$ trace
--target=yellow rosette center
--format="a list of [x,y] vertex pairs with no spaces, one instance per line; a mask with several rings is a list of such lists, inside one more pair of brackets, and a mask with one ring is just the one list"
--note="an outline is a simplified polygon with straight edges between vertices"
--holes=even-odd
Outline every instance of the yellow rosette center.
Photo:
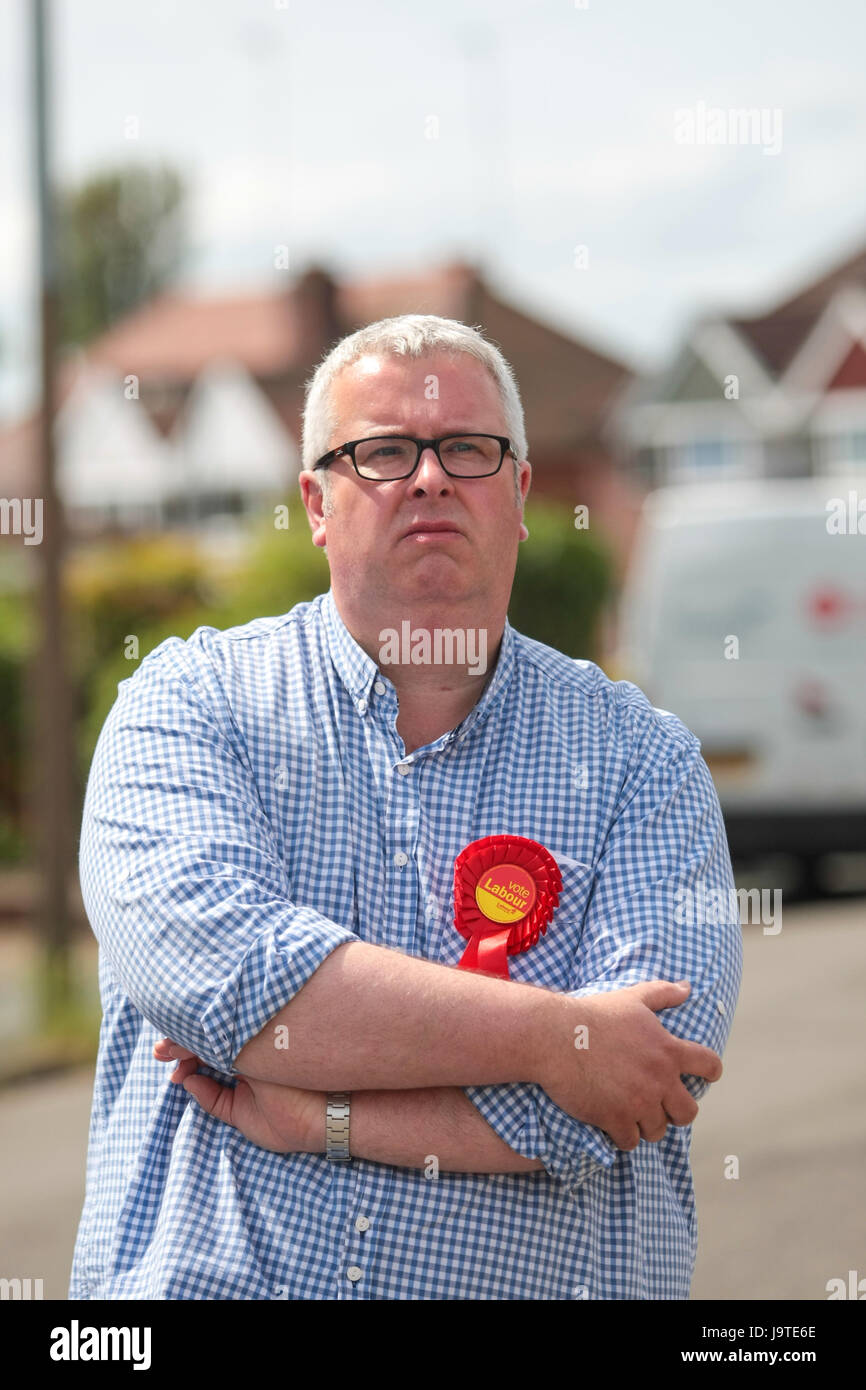
[[475,897],[478,908],[489,920],[504,924],[511,924],[523,918],[534,906],[536,895],[536,885],[531,875],[519,866],[511,864],[501,864],[483,873],[479,879],[475,891]]

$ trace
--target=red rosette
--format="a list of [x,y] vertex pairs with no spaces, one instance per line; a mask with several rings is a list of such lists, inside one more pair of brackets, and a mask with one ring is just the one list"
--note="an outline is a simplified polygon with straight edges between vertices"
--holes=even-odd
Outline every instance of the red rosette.
[[540,844],[527,838],[504,834],[484,837],[467,845],[455,859],[454,894],[455,927],[469,943],[457,967],[509,978],[507,956],[529,950],[546,930],[558,902],[562,883],[560,871],[552,855]]

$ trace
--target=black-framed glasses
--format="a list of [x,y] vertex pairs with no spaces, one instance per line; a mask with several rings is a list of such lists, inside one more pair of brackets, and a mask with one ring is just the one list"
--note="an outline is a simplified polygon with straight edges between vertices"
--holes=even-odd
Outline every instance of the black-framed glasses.
[[357,474],[362,478],[373,481],[387,481],[405,479],[417,469],[423,449],[433,448],[445,473],[454,478],[473,478],[491,476],[499,471],[507,451],[517,458],[508,437],[483,434],[464,434],[428,439],[388,435],[346,442],[325,454],[313,465],[314,469],[325,466],[343,454],[349,457]]

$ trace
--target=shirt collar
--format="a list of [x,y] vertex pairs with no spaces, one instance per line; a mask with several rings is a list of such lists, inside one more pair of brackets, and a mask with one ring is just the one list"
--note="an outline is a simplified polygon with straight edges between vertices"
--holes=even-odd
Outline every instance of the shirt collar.
[[[321,612],[331,659],[336,670],[356,706],[359,701],[369,702],[370,688],[375,679],[387,679],[387,669],[383,673],[377,664],[351,635],[340,614],[331,587],[322,598]],[[480,719],[485,717],[511,681],[516,665],[515,632],[506,618],[496,667],[479,700],[458,727],[461,738]]]
[[344,685],[354,701],[368,696],[371,683],[378,674],[378,668],[376,664],[349,632],[337,608],[331,587],[322,599],[321,611],[328,645],[333,664]]

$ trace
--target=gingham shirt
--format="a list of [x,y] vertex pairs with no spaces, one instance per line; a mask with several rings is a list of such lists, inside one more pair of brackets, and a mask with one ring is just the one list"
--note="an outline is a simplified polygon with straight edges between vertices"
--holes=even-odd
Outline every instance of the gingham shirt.
[[[293,996],[337,946],[356,939],[454,966],[466,944],[453,925],[453,865],[462,847],[483,836],[509,832],[541,842],[558,861],[564,886],[548,932],[529,952],[509,958],[511,978],[579,996],[655,978],[692,981],[689,1002],[660,1016],[671,1031],[722,1051],[734,1012],[742,963],[739,920],[691,923],[682,893],[732,895],[731,867],[718,801],[697,740],[675,716],[654,709],[640,690],[506,627],[497,663],[480,700],[458,726],[407,756],[398,732],[396,687],[349,634],[329,592],[280,616],[164,642],[122,686],[97,747],[88,785],[81,841],[81,881],[89,918],[100,945],[100,984],[104,1014],[95,1081],[84,1204],[69,1290],[71,1299],[628,1299],[687,1298],[697,1244],[688,1129],[669,1127],[665,1140],[622,1153],[601,1131],[567,1115],[535,1084],[470,1085],[465,1091],[493,1130],[518,1153],[542,1160],[542,1170],[507,1174],[428,1172],[360,1159],[334,1165],[322,1155],[267,1152],[204,1111],[151,1055],[164,1034],[198,1053],[212,1073],[229,1082],[238,1053]],[[696,1097],[707,1085],[688,1079]]]

